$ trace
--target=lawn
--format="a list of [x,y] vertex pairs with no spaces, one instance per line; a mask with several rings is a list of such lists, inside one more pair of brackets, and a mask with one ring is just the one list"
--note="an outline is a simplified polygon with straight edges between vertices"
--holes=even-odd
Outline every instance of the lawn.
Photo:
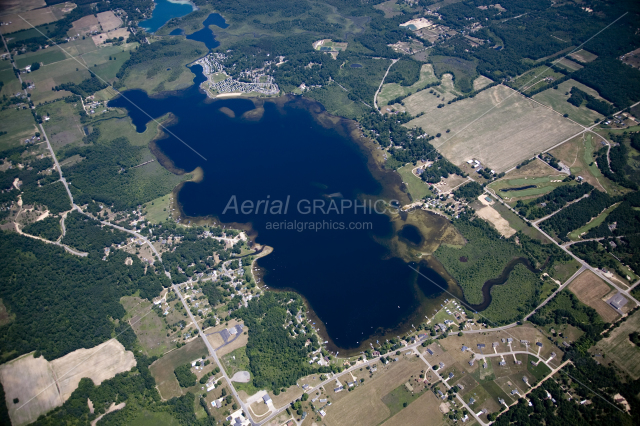
[[551,369],[547,365],[542,362],[540,362],[535,366],[531,364],[531,361],[537,362],[539,358],[533,355],[528,355],[527,363],[527,370],[539,381],[545,378],[549,374],[551,373]]
[[547,77],[551,77],[555,80],[562,78],[563,74],[556,72],[545,65],[541,65],[524,73],[511,82],[510,85],[517,90],[527,92],[542,87],[548,83],[542,80]]
[[390,414],[392,416],[399,412],[404,408],[404,404],[409,405],[421,396],[424,392],[428,390],[426,386],[417,392],[412,392],[403,384],[402,384],[390,392],[382,398],[382,402],[389,408]]
[[16,65],[20,68],[24,68],[26,66],[36,62],[40,62],[45,65],[60,61],[67,59],[67,57],[64,52],[59,49],[55,47],[51,47],[44,50],[31,53],[31,52],[16,56],[15,61]]
[[525,221],[512,211],[506,206],[499,202],[495,202],[492,206],[504,219],[508,221],[510,226],[517,231],[523,232],[526,235],[532,238],[534,238],[542,242],[549,242],[547,238],[541,233],[533,227],[528,225]]
[[338,116],[354,119],[360,116],[371,109],[362,103],[357,103],[349,99],[347,93],[336,84],[329,84],[331,85],[326,85],[319,89],[316,89],[306,92],[306,96],[307,96],[321,103],[329,113]]
[[2,131],[7,132],[7,134],[0,136],[0,150],[5,150],[12,147],[18,146],[25,138],[33,136],[37,130],[31,111],[27,109],[16,110],[15,108],[9,108],[0,112],[0,122],[2,122]]
[[[479,160],[485,167],[500,172],[506,171],[534,155],[551,147],[580,131],[581,127],[565,119],[556,113],[522,96],[506,86],[499,85],[481,92],[473,98],[468,98],[432,111],[405,124],[406,128],[422,127],[427,134],[434,135],[438,133],[445,135],[431,142],[453,164],[460,165],[472,158]],[[450,134],[444,134],[450,128]]]
[[438,105],[442,104],[446,105],[448,101],[460,95],[454,88],[454,82],[451,74],[446,74],[442,76],[440,85],[434,87],[430,89],[425,89],[411,95],[403,100],[404,109],[414,116],[424,112],[425,114],[438,109]]
[[50,64],[45,65],[38,70],[29,74],[26,78],[33,81],[36,87],[32,92],[32,100],[37,104],[44,102],[53,100],[71,95],[71,93],[66,91],[53,91],[52,88],[63,83],[78,83],[90,77],[89,72],[81,65],[76,62],[77,61],[71,58]]
[[417,92],[429,84],[438,81],[438,79],[435,75],[431,64],[426,64],[421,66],[419,81],[410,86],[405,86],[395,83],[390,83],[384,84],[378,95],[378,105],[380,106],[387,105],[392,100],[402,96],[406,96]]
[[467,92],[471,92],[473,88],[473,80],[477,76],[476,67],[476,63],[474,62],[455,57],[439,56],[430,56],[429,58],[434,67],[435,75],[440,77],[445,73],[453,73],[455,76],[455,84],[456,90]]
[[41,106],[38,106],[37,113],[43,116],[49,115],[50,120],[45,122],[43,125],[54,150],[58,150],[63,147],[70,144],[81,144],[84,134],[80,121],[79,112],[82,108],[79,102],[75,104],[72,104],[61,100]]
[[127,312],[125,319],[130,322],[139,342],[143,348],[147,356],[161,356],[168,351],[176,346],[171,342],[172,338],[167,336],[169,330],[165,323],[164,319],[158,316],[157,312],[149,312],[152,307],[152,303],[145,299],[141,299],[138,297],[126,296],[121,299],[121,303],[125,308]]
[[424,198],[427,196],[433,196],[432,192],[429,189],[427,184],[420,178],[414,175],[411,170],[414,166],[411,164],[396,169],[401,176],[403,181],[406,185],[409,193],[413,202]]
[[620,203],[616,203],[608,208],[595,218],[585,225],[569,233],[569,238],[573,241],[579,240],[581,236],[586,233],[591,229],[596,227],[603,223],[603,222],[612,211],[620,205]]
[[180,426],[181,424],[179,421],[166,412],[154,412],[146,410],[140,410],[137,414],[133,419],[129,419],[128,424],[131,426]]
[[169,208],[169,201],[172,195],[173,194],[169,193],[154,200],[145,204],[144,207],[147,212],[145,216],[149,222],[158,224],[166,221],[171,215]]
[[552,108],[561,114],[568,114],[569,118],[583,125],[588,126],[594,123],[596,119],[602,120],[604,116],[588,108],[584,105],[577,107],[566,101],[570,96],[570,90],[575,87],[601,100],[602,99],[595,90],[572,79],[570,79],[560,84],[557,89],[550,88],[533,96],[534,99]]
[[222,357],[222,364],[230,378],[237,372],[240,371],[250,371],[249,360],[246,354],[246,347],[244,346],[237,349]]

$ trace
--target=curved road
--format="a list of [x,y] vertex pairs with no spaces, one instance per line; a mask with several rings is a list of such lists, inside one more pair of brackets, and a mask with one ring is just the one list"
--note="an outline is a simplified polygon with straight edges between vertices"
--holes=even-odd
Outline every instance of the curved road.
[[392,63],[389,66],[374,96],[374,107],[381,115],[382,113],[379,109],[377,105],[377,99],[378,93],[379,93],[391,67],[400,59],[392,59]]

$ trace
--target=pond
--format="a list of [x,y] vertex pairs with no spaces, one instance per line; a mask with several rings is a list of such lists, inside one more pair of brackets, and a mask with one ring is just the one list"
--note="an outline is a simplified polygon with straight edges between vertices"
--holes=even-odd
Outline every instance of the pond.
[[139,26],[152,33],[156,31],[170,20],[174,18],[185,16],[195,10],[195,6],[188,1],[179,1],[175,0],[171,1],[167,0],[155,0],[155,7],[153,10],[152,16],[150,19],[140,22]]

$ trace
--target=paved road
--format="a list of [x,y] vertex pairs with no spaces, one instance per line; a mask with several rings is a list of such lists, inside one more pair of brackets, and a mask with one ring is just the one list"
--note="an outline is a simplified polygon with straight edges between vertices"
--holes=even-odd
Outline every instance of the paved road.
[[[559,244],[550,236],[545,232],[535,223],[529,222],[533,227],[550,240],[554,244],[581,264],[585,268],[596,274],[600,278],[612,286],[621,293],[625,295],[629,299],[637,306],[640,306],[640,303],[634,297],[630,295],[630,289],[625,290],[621,288],[606,277],[597,269],[592,267],[585,261],[578,257],[567,248]],[[485,192],[491,195],[510,210],[516,214],[519,214],[500,198],[486,188],[485,187]]]
[[172,283],[172,287],[178,296],[191,320],[196,327],[199,335],[203,340],[208,350],[210,355],[214,360],[219,368],[225,380],[226,380],[233,395],[239,403],[247,418],[251,421],[252,425],[256,425],[256,424],[251,417],[249,409],[239,396],[218,357],[215,350],[212,346],[198,323],[191,312],[189,307],[181,293],[178,285]]

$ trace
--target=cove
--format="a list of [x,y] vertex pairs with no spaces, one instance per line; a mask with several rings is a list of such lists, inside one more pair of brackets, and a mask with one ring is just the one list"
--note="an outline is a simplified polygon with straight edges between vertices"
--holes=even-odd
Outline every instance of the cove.
[[139,23],[141,27],[152,33],[156,31],[171,19],[184,16],[195,10],[191,3],[187,1],[154,0],[155,4],[151,18]]
[[[361,200],[376,200],[385,190],[385,186],[372,174],[366,151],[350,137],[351,121],[329,117],[320,104],[297,97],[284,97],[265,102],[242,99],[208,100],[197,87],[205,79],[198,71],[194,86],[163,98],[151,98],[143,91],[126,91],[125,96],[110,101],[109,106],[126,108],[139,133],[146,129],[149,117],[129,102],[131,101],[155,118],[170,112],[176,117],[169,128],[171,132],[155,142],[155,149],[163,164],[182,170],[202,168],[203,178],[198,182],[186,182],[179,190],[177,198],[184,220],[206,220],[250,228],[250,234],[257,243],[273,247],[273,252],[257,261],[264,282],[270,289],[295,291],[303,296],[312,310],[310,315],[332,351],[356,352],[381,339],[401,334],[418,324],[441,303],[442,288],[448,288],[447,281],[424,263],[418,267],[430,280],[424,278],[411,269],[405,261],[394,256],[385,242],[395,235],[388,215],[353,210],[303,213],[295,207],[300,200]],[[225,209],[234,195],[239,203],[249,200],[292,200],[287,214],[265,214],[262,209],[255,209],[249,214]],[[301,223],[320,225],[320,230],[300,229]],[[387,173],[382,179],[399,179],[394,173]],[[297,224],[288,230],[287,224]]]
[[[224,29],[229,26],[221,15],[217,13],[211,13],[203,23],[204,28],[191,34],[186,36],[187,39],[203,42],[207,48],[212,49],[220,45],[220,43],[215,39],[215,35],[209,26],[214,25]],[[185,35],[184,30],[177,28],[170,32],[170,35]]]

